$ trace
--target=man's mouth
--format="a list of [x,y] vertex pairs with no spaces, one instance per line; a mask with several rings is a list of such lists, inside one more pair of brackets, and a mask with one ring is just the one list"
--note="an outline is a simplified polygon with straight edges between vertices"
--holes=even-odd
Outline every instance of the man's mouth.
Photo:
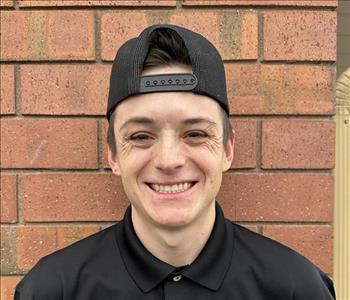
[[189,182],[185,182],[174,184],[163,184],[147,183],[148,186],[153,190],[159,193],[169,194],[174,193],[184,192],[184,191],[188,190],[194,186],[197,182],[196,181],[193,181]]

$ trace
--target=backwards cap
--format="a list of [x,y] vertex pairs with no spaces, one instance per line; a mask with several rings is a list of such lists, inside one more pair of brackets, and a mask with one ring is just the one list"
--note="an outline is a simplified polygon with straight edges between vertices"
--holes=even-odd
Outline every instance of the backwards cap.
[[[147,28],[136,38],[131,39],[124,43],[119,49],[114,60],[111,72],[109,93],[107,111],[107,119],[109,120],[111,115],[118,104],[130,96],[140,94],[155,92],[182,91],[190,91],[194,93],[207,96],[218,102],[229,116],[229,113],[224,66],[220,55],[217,50],[206,38],[199,34],[182,27],[171,25],[164,24],[160,25],[154,25]],[[149,51],[151,34],[156,30],[161,28],[165,28],[175,31],[182,39],[188,51],[191,63],[193,73],[162,74],[142,76],[143,67]]]

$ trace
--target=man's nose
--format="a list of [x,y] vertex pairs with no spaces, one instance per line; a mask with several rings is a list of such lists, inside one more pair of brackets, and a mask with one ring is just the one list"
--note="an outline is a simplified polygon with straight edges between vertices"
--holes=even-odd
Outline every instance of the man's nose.
[[159,143],[158,149],[155,154],[155,167],[163,171],[169,172],[182,167],[185,163],[186,159],[182,149],[180,141],[172,137],[169,136],[162,139]]

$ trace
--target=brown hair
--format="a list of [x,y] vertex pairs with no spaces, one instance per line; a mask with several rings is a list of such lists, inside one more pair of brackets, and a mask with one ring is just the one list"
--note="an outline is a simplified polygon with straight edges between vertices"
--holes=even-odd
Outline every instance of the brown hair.
[[[150,37],[150,49],[145,60],[143,68],[144,70],[150,67],[164,65],[181,64],[191,66],[191,62],[188,51],[181,37],[173,30],[165,28],[160,28],[152,33]],[[109,125],[107,135],[107,141],[113,155],[117,153],[115,136],[114,127],[116,114],[114,110],[109,121]],[[229,139],[232,135],[232,127],[226,112],[220,107],[223,124],[223,143],[225,147]]]

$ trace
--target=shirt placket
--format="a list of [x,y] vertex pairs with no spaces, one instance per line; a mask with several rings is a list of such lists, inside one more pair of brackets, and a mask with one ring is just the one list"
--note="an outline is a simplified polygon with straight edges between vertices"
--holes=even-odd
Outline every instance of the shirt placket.
[[163,299],[166,300],[175,300],[182,299],[182,296],[184,292],[184,281],[185,279],[181,273],[171,273],[164,282],[163,285],[163,291],[164,291],[163,295],[164,295]]

